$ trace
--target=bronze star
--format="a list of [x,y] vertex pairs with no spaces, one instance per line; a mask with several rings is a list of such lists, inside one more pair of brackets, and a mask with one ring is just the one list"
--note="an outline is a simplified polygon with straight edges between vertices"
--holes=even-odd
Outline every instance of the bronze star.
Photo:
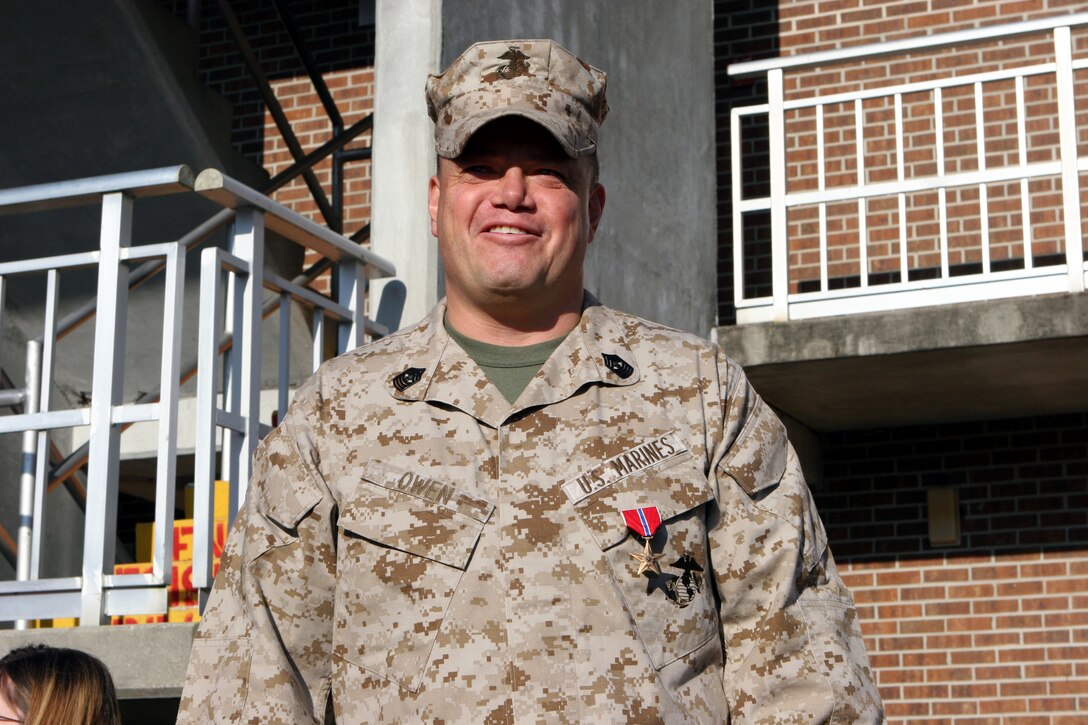
[[629,552],[629,555],[638,561],[639,565],[637,575],[640,576],[646,571],[650,571],[659,576],[662,572],[658,560],[664,557],[664,554],[654,554],[650,546],[649,540],[646,540],[644,552]]

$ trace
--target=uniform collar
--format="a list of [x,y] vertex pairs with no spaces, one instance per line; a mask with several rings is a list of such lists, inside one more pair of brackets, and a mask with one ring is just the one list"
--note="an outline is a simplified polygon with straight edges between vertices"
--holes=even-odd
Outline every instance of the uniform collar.
[[395,398],[405,401],[425,401],[452,406],[495,428],[511,416],[527,408],[552,404],[573,396],[584,386],[597,383],[614,386],[631,385],[641,379],[638,365],[627,341],[626,330],[614,311],[601,305],[588,291],[584,296],[582,314],[579,323],[549,358],[513,406],[508,402],[461,347],[451,339],[443,324],[446,307],[444,299],[437,305],[425,321],[407,333],[407,340],[400,366],[390,380],[388,389]]

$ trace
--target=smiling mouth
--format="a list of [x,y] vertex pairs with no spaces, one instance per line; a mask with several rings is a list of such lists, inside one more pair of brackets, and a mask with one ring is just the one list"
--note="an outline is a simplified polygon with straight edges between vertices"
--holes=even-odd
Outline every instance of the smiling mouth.
[[486,230],[489,233],[502,234],[521,235],[532,234],[532,232],[518,227],[505,225],[496,225],[498,226],[491,227]]

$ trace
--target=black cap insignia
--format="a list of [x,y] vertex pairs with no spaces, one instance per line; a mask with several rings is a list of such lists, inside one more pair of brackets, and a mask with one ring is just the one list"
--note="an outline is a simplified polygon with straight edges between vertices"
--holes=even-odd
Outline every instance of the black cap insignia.
[[425,369],[421,368],[412,367],[405,370],[393,378],[392,382],[395,388],[400,392],[404,391],[421,380]]
[[602,356],[606,367],[621,379],[626,379],[632,375],[634,368],[628,363],[621,358],[613,354],[603,353]]

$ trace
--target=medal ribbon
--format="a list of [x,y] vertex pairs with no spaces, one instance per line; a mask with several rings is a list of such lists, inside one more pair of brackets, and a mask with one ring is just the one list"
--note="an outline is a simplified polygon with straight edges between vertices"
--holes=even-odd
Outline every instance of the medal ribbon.
[[647,539],[653,536],[662,521],[657,507],[644,507],[634,509],[624,510],[622,513],[626,525],[636,533]]

